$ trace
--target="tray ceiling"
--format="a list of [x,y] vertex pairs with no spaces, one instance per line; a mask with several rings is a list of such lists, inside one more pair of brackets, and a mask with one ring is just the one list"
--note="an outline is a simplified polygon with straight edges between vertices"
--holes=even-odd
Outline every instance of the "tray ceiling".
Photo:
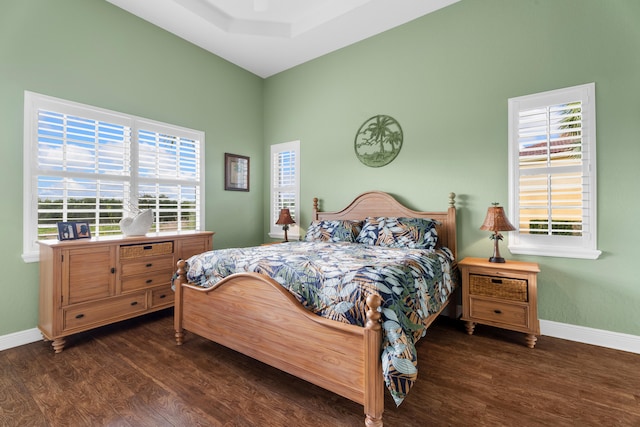
[[152,0],[106,0],[111,3],[255,74],[265,78],[305,62],[390,29],[449,5],[460,0]]

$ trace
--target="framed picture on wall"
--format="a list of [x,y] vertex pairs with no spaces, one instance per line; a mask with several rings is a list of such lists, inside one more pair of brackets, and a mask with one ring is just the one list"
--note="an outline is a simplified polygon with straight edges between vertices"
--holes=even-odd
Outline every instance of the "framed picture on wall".
[[225,190],[230,191],[249,191],[249,165],[250,159],[246,156],[225,153]]

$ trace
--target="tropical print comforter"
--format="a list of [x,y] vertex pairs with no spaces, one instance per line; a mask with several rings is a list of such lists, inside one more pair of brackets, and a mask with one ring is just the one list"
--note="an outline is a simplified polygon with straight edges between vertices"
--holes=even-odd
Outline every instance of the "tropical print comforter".
[[256,272],[270,276],[287,289],[309,310],[329,319],[361,326],[366,323],[365,302],[368,295],[376,293],[382,297],[383,302],[381,306],[383,334],[382,363],[385,382],[397,405],[401,403],[417,378],[417,354],[414,343],[427,332],[423,323],[429,315],[437,311],[456,287],[457,271],[453,271],[453,256],[447,248],[432,250],[392,248],[353,243],[291,242],[281,244],[210,251],[188,259],[187,279],[190,283],[209,288],[223,278],[237,272]]

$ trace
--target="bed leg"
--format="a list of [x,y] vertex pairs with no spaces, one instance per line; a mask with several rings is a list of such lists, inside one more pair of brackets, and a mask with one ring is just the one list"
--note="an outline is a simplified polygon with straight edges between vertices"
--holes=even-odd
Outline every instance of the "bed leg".
[[373,294],[368,296],[366,300],[367,308],[366,315],[364,352],[365,356],[365,400],[364,404],[365,422],[365,427],[383,427],[382,415],[384,410],[384,384],[383,380],[381,356],[382,334],[382,329],[380,324],[381,314],[378,310],[382,302],[381,296]]
[[367,427],[383,427],[383,424],[382,417],[376,418],[371,417],[373,416],[367,415],[366,414],[365,425]]
[[174,317],[174,324],[176,345],[183,345],[184,333],[182,325],[182,304],[183,284],[187,283],[186,274],[186,262],[180,258],[177,263],[177,277],[174,282],[175,292]]
[[175,334],[176,345],[182,345],[184,340],[184,332],[182,331],[176,331]]

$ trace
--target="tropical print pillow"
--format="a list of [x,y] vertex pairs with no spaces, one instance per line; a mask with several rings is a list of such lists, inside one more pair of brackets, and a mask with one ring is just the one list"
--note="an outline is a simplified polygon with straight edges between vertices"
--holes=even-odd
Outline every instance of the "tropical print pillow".
[[360,221],[346,220],[324,220],[320,221],[314,220],[310,225],[305,236],[305,241],[336,242],[355,242],[357,236],[359,235],[362,223]]
[[436,228],[437,222],[431,219],[400,217],[367,217],[355,242],[371,245],[402,248],[425,249],[435,249],[437,242],[437,232]]

